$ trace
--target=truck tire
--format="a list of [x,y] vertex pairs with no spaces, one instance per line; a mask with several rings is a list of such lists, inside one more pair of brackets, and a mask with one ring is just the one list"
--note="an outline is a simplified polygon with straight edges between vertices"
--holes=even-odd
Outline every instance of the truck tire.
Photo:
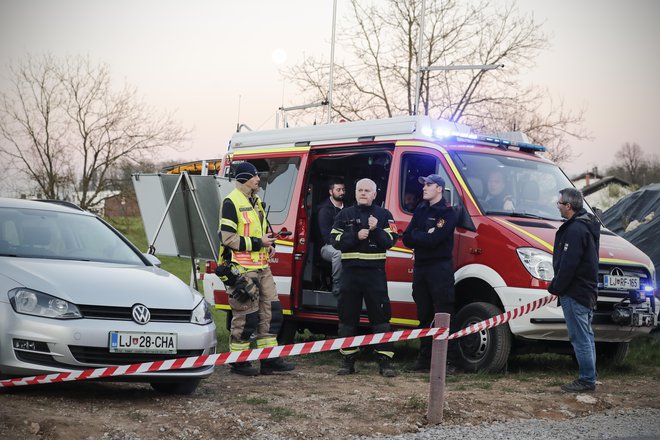
[[200,379],[187,379],[171,382],[152,382],[151,384],[152,388],[158,392],[166,394],[177,395],[189,395],[193,393],[196,389],[200,383]]
[[616,342],[612,343],[604,342],[596,342],[596,358],[597,366],[611,366],[623,364],[627,355],[629,347],[629,342]]
[[[457,339],[457,343],[461,364],[467,372],[499,372],[505,368],[511,350],[512,338],[508,324],[504,324]],[[468,304],[456,314],[456,325],[462,329],[502,313],[499,308],[489,303],[480,302]]]

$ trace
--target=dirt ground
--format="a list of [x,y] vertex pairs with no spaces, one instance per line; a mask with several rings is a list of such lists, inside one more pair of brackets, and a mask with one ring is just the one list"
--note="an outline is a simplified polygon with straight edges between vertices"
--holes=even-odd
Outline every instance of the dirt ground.
[[[157,393],[147,384],[82,382],[0,390],[0,439],[204,439],[227,438],[346,438],[381,434],[386,435],[414,432],[425,426],[429,387],[428,374],[400,371],[398,378],[379,377],[375,363],[359,359],[357,375],[339,377],[335,375],[337,364],[331,356],[320,359],[310,356],[292,358],[297,364],[296,371],[272,376],[244,377],[229,374],[227,366],[222,366],[190,396],[170,396]],[[525,373],[490,375],[459,374],[448,378],[443,424],[450,425],[535,418],[556,420],[582,416],[612,408],[660,407],[660,389],[657,376],[649,379],[631,374],[607,374],[594,394],[578,396],[562,393],[558,385],[573,379],[562,366],[536,365],[514,367],[514,372],[524,368]]]

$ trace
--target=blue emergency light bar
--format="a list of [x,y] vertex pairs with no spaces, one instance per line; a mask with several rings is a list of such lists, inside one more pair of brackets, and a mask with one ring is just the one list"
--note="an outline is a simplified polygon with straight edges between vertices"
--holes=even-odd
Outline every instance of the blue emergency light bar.
[[436,130],[433,135],[439,138],[452,139],[457,142],[483,145],[499,147],[506,150],[509,149],[518,149],[525,152],[545,152],[546,148],[542,146],[528,143],[515,141],[470,133],[452,132],[441,130]]

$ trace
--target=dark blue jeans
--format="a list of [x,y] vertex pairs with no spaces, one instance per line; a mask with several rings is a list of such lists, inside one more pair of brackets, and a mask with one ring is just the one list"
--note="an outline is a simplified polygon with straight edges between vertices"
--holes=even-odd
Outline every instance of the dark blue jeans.
[[584,383],[591,384],[595,384],[597,375],[596,370],[596,356],[594,334],[591,325],[593,315],[593,311],[579,303],[572,298],[567,296],[561,296],[560,300],[566,323],[571,344],[573,346],[579,368],[579,375],[578,380]]

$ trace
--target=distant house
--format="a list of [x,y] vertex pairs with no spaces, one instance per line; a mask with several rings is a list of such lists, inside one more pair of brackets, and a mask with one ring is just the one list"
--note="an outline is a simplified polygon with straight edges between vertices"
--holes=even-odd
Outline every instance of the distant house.
[[599,208],[605,210],[612,206],[620,199],[632,192],[631,184],[625,180],[614,176],[603,176],[599,174],[596,167],[592,171],[588,171],[572,178],[572,181],[576,188],[580,189],[585,199],[590,206]]

